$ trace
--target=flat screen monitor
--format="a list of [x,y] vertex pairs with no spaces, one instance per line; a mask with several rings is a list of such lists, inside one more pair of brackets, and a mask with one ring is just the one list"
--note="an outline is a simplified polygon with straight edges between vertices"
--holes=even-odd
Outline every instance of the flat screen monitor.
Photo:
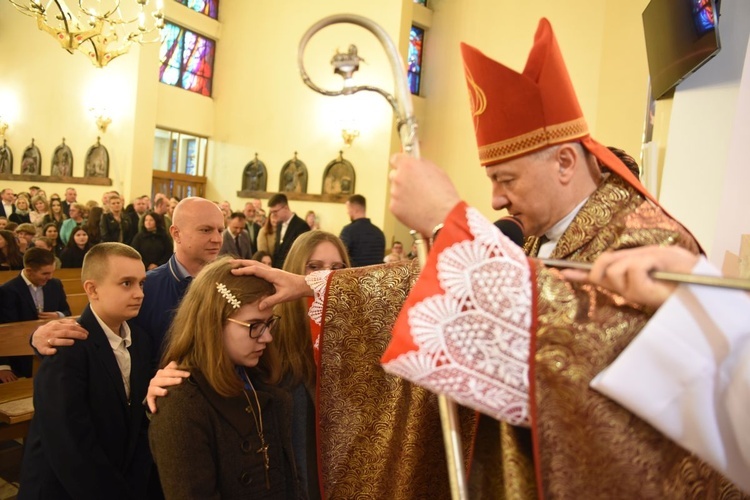
[[660,99],[678,84],[712,58],[720,49],[717,6],[715,0],[651,0],[642,15],[653,99]]

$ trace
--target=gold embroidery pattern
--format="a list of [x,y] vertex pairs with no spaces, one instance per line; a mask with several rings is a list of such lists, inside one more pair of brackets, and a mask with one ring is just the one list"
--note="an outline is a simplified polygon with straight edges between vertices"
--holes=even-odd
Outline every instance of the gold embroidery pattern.
[[[335,273],[329,286],[321,345],[321,364],[318,402],[320,415],[320,447],[324,492],[327,498],[364,498],[383,499],[450,498],[450,493],[436,396],[395,376],[386,374],[380,366],[380,359],[389,342],[393,324],[419,272],[416,261],[375,267],[349,269]],[[475,413],[462,408],[460,413],[465,457],[473,437]]]
[[665,215],[663,211],[646,200],[617,175],[610,175],[600,187],[592,195],[576,216],[574,220],[558,242],[551,257],[557,259],[569,259],[577,261],[591,262],[605,250],[622,249],[655,244],[666,245],[678,244],[693,252],[698,252],[698,246],[688,232],[677,222]]
[[572,121],[539,129],[505,140],[479,147],[479,155],[481,164],[493,163],[531,152],[545,146],[582,138],[588,135],[588,128],[584,119],[580,118]]
[[558,271],[543,269],[538,272],[538,287],[546,291],[539,298],[537,342],[535,357],[535,398],[537,405],[537,428],[541,458],[540,464],[544,494],[551,498],[741,498],[738,491],[724,478],[631,413],[588,387],[591,379],[622,351],[648,320],[646,311],[624,305],[616,296],[599,292],[587,285],[572,285],[560,279]]
[[468,66],[464,63],[464,68],[469,91],[472,114],[474,121],[475,130],[478,128],[479,116],[483,114],[487,106],[487,102],[486,95],[479,85],[475,81]]
[[[636,306],[625,304],[621,297],[599,291],[588,285],[572,284],[561,279],[558,271],[542,268],[537,271],[538,301],[538,323],[534,361],[534,395],[537,408],[537,435],[541,452],[540,467],[545,498],[741,498],[741,494],[727,480],[622,407],[589,388],[590,380],[622,351],[648,320],[649,312]],[[680,225],[641,197],[625,182],[613,174],[589,199],[558,243],[552,257],[592,262],[603,250],[655,244],[677,244],[697,252],[697,244]]]

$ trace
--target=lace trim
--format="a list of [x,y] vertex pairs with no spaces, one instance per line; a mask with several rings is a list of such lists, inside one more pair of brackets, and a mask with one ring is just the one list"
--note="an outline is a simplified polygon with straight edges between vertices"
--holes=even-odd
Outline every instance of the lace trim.
[[323,271],[317,271],[305,276],[305,280],[309,287],[313,290],[314,296],[314,300],[308,312],[309,317],[318,325],[322,325],[322,316],[324,300],[326,292],[328,279],[331,270],[325,270]]
[[[383,366],[387,371],[399,375],[434,392],[446,394],[460,403],[514,425],[529,425],[529,358],[532,298],[530,268],[524,251],[505,237],[475,209],[467,208],[464,220],[457,223],[466,226],[475,239],[459,241],[438,254],[436,269],[424,272],[436,272],[444,294],[434,295],[414,305],[408,312],[408,320],[413,340],[419,350],[406,352]],[[457,221],[448,220],[453,226]]]

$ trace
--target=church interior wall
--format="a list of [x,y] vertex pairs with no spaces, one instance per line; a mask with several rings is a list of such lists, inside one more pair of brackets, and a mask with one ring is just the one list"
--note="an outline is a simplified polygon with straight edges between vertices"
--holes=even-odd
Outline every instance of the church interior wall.
[[[82,177],[84,154],[100,134],[110,154],[112,187],[77,185],[81,200],[98,199],[107,189],[117,189],[128,198],[150,191],[154,127],[165,127],[209,137],[207,198],[229,200],[236,209],[246,201],[237,197],[244,165],[257,153],[269,169],[268,192],[277,190],[281,168],[296,152],[308,169],[308,193],[320,193],[324,166],[342,151],[357,171],[356,191],[368,197],[368,215],[385,230],[388,238],[407,240],[406,231],[387,211],[388,157],[399,148],[391,110],[380,96],[365,94],[336,98],[320,96],[301,83],[296,63],[297,45],[303,32],[322,16],[350,11],[375,20],[394,38],[404,54],[411,17],[430,27],[425,42],[423,96],[415,99],[423,155],[444,167],[465,199],[492,219],[500,216],[490,209],[490,187],[478,162],[459,47],[463,40],[518,71],[523,68],[539,17],[548,16],[554,27],[593,137],[605,144],[619,146],[638,158],[646,109],[647,67],[640,14],[649,0],[596,2],[543,0],[518,6],[518,2],[483,0],[431,0],[432,15],[426,17],[408,0],[365,2],[327,0],[323,2],[222,0],[219,24],[166,1],[168,17],[198,32],[218,39],[213,99],[158,84],[158,45],[136,47],[100,71],[80,54],[69,55],[8,3],[0,1],[0,63],[4,69],[0,85],[0,112],[11,124],[6,136],[16,159],[16,172],[23,149],[33,138],[42,151],[43,174],[49,174],[51,153],[64,136],[75,155],[74,175]],[[725,203],[726,169],[740,86],[739,71],[747,49],[750,4],[724,1],[721,23],[722,53],[679,87],[674,99],[658,103],[656,134],[664,161],[660,195],[665,206],[695,232],[708,251],[716,237],[720,201]],[[381,48],[371,35],[356,27],[336,26],[319,33],[309,45],[304,62],[315,83],[336,89],[341,83],[327,65],[335,49],[344,50],[354,42],[365,59],[356,81],[393,90],[391,71]],[[322,228],[337,233],[348,220],[342,204],[294,200],[291,207],[300,215],[312,208],[321,216]],[[113,120],[106,134],[99,133],[89,108],[105,104]],[[344,148],[339,129],[353,125],[361,133],[350,148]],[[17,191],[28,189],[28,181],[2,181]],[[38,183],[49,192],[63,192],[66,185]]]

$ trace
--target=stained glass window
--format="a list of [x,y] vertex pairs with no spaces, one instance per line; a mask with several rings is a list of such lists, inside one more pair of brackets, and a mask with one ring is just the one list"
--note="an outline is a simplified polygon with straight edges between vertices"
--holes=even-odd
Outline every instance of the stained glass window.
[[161,82],[207,96],[211,96],[214,57],[215,53],[215,41],[208,39],[177,25],[167,22],[163,31],[164,38],[160,48],[160,67],[159,78]]
[[416,26],[411,26],[407,61],[408,71],[408,81],[411,93],[415,95],[419,95],[421,79],[423,43],[425,30]]
[[214,19],[218,19],[218,6],[219,0],[175,0],[195,11],[208,16]]
[[416,3],[425,6],[427,5],[427,0],[413,0],[415,4]]
[[710,31],[715,29],[715,15],[713,7],[713,3],[709,0],[693,0],[693,8],[692,6],[694,20],[699,37]]

